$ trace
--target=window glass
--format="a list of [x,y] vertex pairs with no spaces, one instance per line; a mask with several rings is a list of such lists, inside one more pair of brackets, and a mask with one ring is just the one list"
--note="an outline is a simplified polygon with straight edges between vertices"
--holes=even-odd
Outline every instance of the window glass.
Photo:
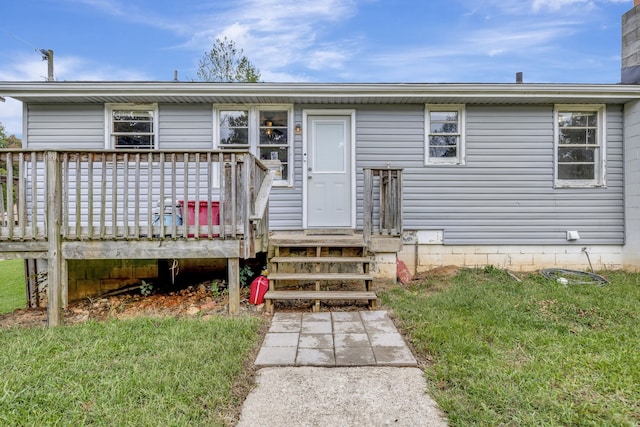
[[289,112],[286,110],[259,110],[257,114],[259,126],[258,145],[258,156],[266,166],[275,171],[276,179],[280,180],[287,181],[289,177]]
[[427,146],[426,150],[427,156],[426,163],[439,164],[462,164],[462,129],[463,125],[462,114],[464,106],[460,105],[451,106],[435,105],[427,105],[427,119],[428,127]]
[[112,143],[114,148],[154,148],[154,110],[140,110],[134,109],[130,110],[120,109],[112,110]]
[[244,110],[240,109],[218,110],[219,136],[218,146],[222,149],[248,149],[254,154],[271,170],[275,171],[276,185],[288,184],[290,179],[290,170],[289,165],[291,137],[290,132],[290,113],[289,109],[268,108],[257,106]]
[[557,145],[557,180],[562,181],[570,181],[578,183],[583,180],[585,184],[596,184],[601,180],[597,173],[601,170],[600,161],[600,147],[598,123],[599,110],[589,111],[577,111],[558,110],[557,115],[558,124]]
[[221,146],[232,146],[238,148],[244,148],[249,145],[249,118],[248,111],[236,110],[231,111],[227,110],[220,112],[219,118],[220,128],[220,140],[219,142]]

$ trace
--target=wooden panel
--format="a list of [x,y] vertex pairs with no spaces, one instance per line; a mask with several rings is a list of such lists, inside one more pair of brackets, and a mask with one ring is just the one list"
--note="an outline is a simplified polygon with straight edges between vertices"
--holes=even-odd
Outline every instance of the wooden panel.
[[174,258],[240,258],[240,243],[236,240],[201,240],[179,241],[166,240],[168,241],[120,241],[102,242],[98,241],[88,242],[63,242],[62,247],[62,255],[68,259],[151,259]]
[[308,281],[317,280],[340,281],[374,280],[369,274],[350,273],[299,273],[301,274],[293,273],[275,273],[268,276],[270,280],[310,280]]
[[265,299],[281,300],[304,299],[338,300],[373,300],[377,299],[375,292],[365,291],[268,291],[265,295]]

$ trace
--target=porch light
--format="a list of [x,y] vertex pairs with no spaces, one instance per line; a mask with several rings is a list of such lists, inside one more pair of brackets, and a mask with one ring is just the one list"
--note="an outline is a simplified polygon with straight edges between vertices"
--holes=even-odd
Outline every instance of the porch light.
[[302,128],[300,123],[296,123],[295,128],[295,133],[296,135],[300,135],[302,132]]

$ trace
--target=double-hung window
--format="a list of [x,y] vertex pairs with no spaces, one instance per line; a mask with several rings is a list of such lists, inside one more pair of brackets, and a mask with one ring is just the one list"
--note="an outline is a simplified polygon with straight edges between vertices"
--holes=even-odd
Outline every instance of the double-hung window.
[[112,104],[107,106],[106,111],[107,121],[107,148],[126,149],[152,149],[156,147],[157,111],[157,104],[136,105],[124,104]]
[[555,187],[591,187],[604,185],[605,163],[605,105],[586,105],[582,106],[570,105],[557,105],[554,110],[555,126]]
[[465,122],[465,110],[464,105],[427,104],[425,108],[425,127],[426,131],[425,164],[444,165],[459,165],[464,164]]
[[216,137],[216,144],[218,149],[243,149],[248,150],[258,157],[267,167],[274,171],[276,177],[274,185],[283,186],[290,185],[292,181],[290,167],[292,154],[291,149],[292,137],[291,125],[292,108],[288,105],[280,105],[241,107],[220,105],[215,107]]

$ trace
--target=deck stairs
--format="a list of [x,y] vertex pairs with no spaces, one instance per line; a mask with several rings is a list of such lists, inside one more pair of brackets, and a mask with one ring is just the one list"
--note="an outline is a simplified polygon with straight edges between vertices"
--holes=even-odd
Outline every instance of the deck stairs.
[[275,302],[290,300],[312,301],[313,311],[319,311],[321,301],[368,301],[370,308],[375,308],[377,296],[372,290],[372,277],[369,270],[371,261],[362,235],[317,235],[295,234],[276,234],[269,238],[269,289],[265,295],[266,311],[273,314]]

